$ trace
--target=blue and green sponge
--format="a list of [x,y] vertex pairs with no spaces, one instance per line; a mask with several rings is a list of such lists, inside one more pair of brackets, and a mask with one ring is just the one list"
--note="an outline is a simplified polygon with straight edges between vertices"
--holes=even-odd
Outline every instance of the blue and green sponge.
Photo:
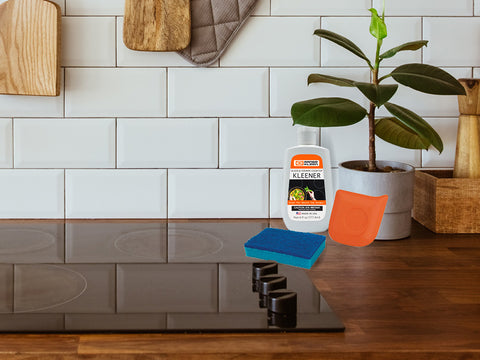
[[325,248],[325,243],[326,237],[322,235],[271,228],[267,228],[253,237],[244,244],[245,250],[247,256],[266,260],[270,260],[285,264],[303,268],[310,269]]

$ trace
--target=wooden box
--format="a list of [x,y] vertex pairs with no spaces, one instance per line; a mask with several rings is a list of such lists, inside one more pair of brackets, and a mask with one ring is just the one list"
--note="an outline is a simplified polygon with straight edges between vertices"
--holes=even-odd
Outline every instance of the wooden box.
[[413,218],[436,233],[480,233],[480,179],[458,178],[453,178],[453,170],[416,170],[415,175],[414,201]]

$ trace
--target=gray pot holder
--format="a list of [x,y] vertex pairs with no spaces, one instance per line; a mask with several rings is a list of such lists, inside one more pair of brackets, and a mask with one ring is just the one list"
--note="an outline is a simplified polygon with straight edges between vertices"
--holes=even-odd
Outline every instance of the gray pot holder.
[[177,52],[183,57],[194,65],[203,66],[207,66],[215,62],[223,53],[253,11],[258,0],[191,0],[191,41],[189,46],[185,49]]

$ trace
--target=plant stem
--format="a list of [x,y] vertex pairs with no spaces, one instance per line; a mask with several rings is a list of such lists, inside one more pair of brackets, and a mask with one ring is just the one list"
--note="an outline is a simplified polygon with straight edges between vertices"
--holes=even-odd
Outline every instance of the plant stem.
[[[375,137],[375,115],[376,105],[372,102],[370,102],[370,110],[368,115],[369,125],[369,160],[368,171],[373,172],[377,170],[376,163]],[[376,85],[379,83],[378,78],[378,67],[372,71],[372,83]],[[377,50],[377,60],[378,58],[378,48]],[[378,61],[376,65],[378,66]]]

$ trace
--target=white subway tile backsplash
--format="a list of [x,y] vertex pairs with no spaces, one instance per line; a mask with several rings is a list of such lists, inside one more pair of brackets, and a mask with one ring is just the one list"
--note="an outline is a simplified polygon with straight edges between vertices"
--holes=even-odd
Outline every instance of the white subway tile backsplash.
[[90,68],[66,68],[66,89],[65,102],[66,116],[73,117],[162,117],[166,116],[166,69]]
[[296,102],[321,97],[344,97],[357,102],[363,106],[368,106],[368,102],[365,98],[356,88],[340,87],[328,84],[321,84],[319,83],[308,85],[307,80],[309,74],[318,73],[339,77],[348,78],[358,81],[368,82],[370,78],[370,73],[368,69],[362,68],[324,68],[316,67],[314,68],[272,68],[270,71],[270,110],[271,116],[290,116],[291,105]]
[[110,168],[115,167],[115,119],[93,119],[15,119],[14,124],[15,168]]
[[355,15],[364,16],[369,13],[367,11],[371,6],[371,0],[337,0],[333,1],[329,0],[271,0],[272,15],[286,15],[290,16],[294,15],[299,16],[327,16],[334,15],[338,16],[347,15]]
[[442,167],[453,168],[455,160],[455,155],[457,135],[458,118],[430,118],[425,120],[435,129],[442,139],[444,146],[444,151],[440,154],[436,149],[432,148],[428,151],[422,151],[422,167]]
[[66,218],[166,218],[166,170],[66,170]]
[[13,155],[12,142],[12,119],[0,119],[0,168],[11,168],[13,164],[13,160],[12,159]]
[[63,79],[63,70],[61,73],[61,85],[60,87],[61,91],[59,96],[51,97],[53,96],[30,96],[8,95],[0,95],[0,116],[5,117],[62,117],[64,112],[64,102]]
[[0,212],[0,218],[14,219],[17,218],[37,218],[46,219],[63,218],[64,214],[64,170],[40,170],[10,169],[8,170],[0,170]]
[[283,169],[270,169],[270,207],[269,218],[281,218],[282,216],[281,203],[281,199],[283,188]]
[[307,17],[252,17],[247,22],[244,27],[220,59],[220,66],[306,66],[319,65],[320,45],[312,36],[314,30],[320,28],[320,19]]
[[480,18],[471,17],[469,18],[424,18],[423,30],[425,39],[431,40],[428,47],[424,51],[424,62],[438,66],[477,66],[480,62],[480,47],[475,45],[480,43]]
[[169,170],[168,179],[168,218],[261,218],[268,217],[268,170],[260,169],[226,169],[216,170],[201,169],[197,170]]
[[123,42],[123,17],[117,17],[117,38],[116,42],[117,60],[117,65],[120,67],[149,67],[172,66],[192,66],[184,59],[176,52],[164,52],[136,51],[128,49]]
[[[369,103],[357,89],[324,84],[307,84],[308,74],[317,73],[369,82],[369,69],[363,61],[337,45],[313,35],[314,29],[321,28],[337,32],[353,40],[370,58],[374,57],[376,41],[369,33],[371,5],[381,11],[383,0],[258,0],[252,16],[244,25],[220,59],[210,68],[195,67],[175,52],[144,52],[128,50],[123,42],[124,0],[52,0],[62,8],[61,94],[57,97],[0,95],[0,199],[0,218],[194,218],[225,217],[230,218],[281,217],[282,166],[285,149],[297,142],[289,111],[294,102],[321,97],[346,97],[367,108]],[[442,67],[456,78],[480,78],[480,39],[480,0],[386,1],[388,36],[384,41],[382,52],[406,42],[423,39],[429,40],[428,47],[418,51],[405,51],[381,63],[383,75],[404,63],[421,62]],[[377,158],[401,161],[423,168],[451,168],[454,162],[458,113],[457,97],[424,94],[401,85],[391,101],[414,111],[434,126],[444,141],[444,153],[398,148],[377,138]],[[334,168],[341,161],[368,158],[367,120],[353,126],[322,129],[322,145],[330,149]],[[381,108],[376,116],[387,116],[388,112]]]
[[[457,0],[453,1],[449,0],[423,0],[419,1],[415,0],[404,0],[400,1],[390,1],[386,2],[386,7],[385,12],[387,16],[468,16],[472,16],[473,0]],[[383,4],[383,0],[373,0],[373,6],[381,11]]]
[[64,17],[62,21],[62,66],[115,66],[115,17]]
[[251,118],[238,119],[236,118],[220,119],[220,168],[252,168],[283,167],[283,159],[286,148],[296,145],[296,128],[292,126],[292,120],[284,118],[269,119]]
[[[369,34],[370,18],[368,17],[347,18],[341,17],[326,17],[322,19],[322,29],[330,30],[348,38],[361,48],[367,57],[373,62],[376,48],[376,39]],[[385,38],[383,43],[382,52],[386,51],[399,45],[408,42],[422,39],[421,24],[421,18],[417,17],[391,18],[386,17],[386,22],[389,35]],[[321,62],[322,66],[366,66],[366,62],[343,48],[327,40],[321,39]],[[404,51],[399,53],[394,57],[386,59],[381,63],[385,66],[399,65],[410,62],[421,62],[421,51]],[[317,36],[315,41],[320,41]]]
[[268,69],[264,68],[203,68],[187,69],[173,68],[168,71],[168,116],[173,117],[193,117],[204,116],[208,117],[217,116],[233,117],[238,116],[268,116]]
[[[391,102],[407,108],[422,116],[433,117],[458,116],[458,103],[457,96],[442,96],[422,93],[405,86],[400,85],[397,92],[390,101]],[[442,68],[455,78],[467,78],[471,77],[471,68]],[[391,116],[384,107],[381,107],[377,114],[380,116]],[[385,83],[396,83],[393,79],[389,78]],[[386,68],[385,75],[393,69]]]
[[124,11],[124,0],[103,0],[99,1],[97,0],[66,0],[66,11],[67,15],[123,15]]
[[218,164],[218,119],[119,119],[117,132],[118,140],[118,167],[126,168],[216,168]]

